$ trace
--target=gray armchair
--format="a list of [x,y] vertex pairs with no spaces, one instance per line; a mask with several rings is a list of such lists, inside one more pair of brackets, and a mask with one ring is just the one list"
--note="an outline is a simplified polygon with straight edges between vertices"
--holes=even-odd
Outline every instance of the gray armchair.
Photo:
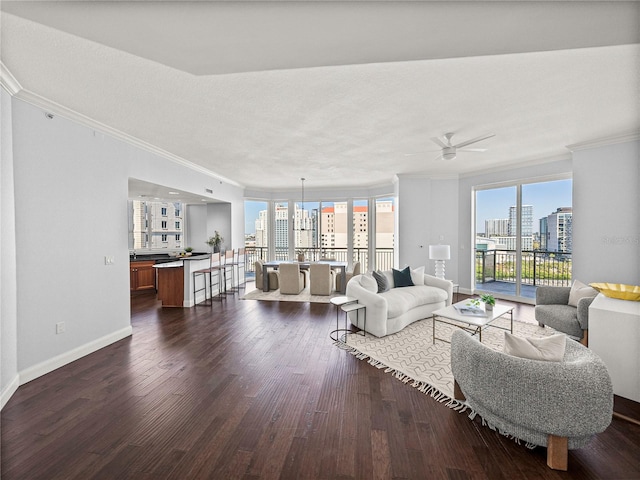
[[595,353],[567,337],[563,362],[552,362],[532,360],[512,356],[491,349],[460,329],[453,333],[451,344],[451,366],[455,381],[455,398],[465,401],[475,414],[479,414],[489,426],[504,434],[523,440],[532,446],[547,446],[547,465],[553,469],[567,470],[568,450],[580,448],[586,445],[594,434],[604,431],[611,422],[613,407],[613,393],[611,380],[604,363]]
[[535,318],[541,327],[546,325],[558,331],[566,334],[581,342],[583,345],[588,346],[588,314],[589,306],[596,296],[581,298],[577,303],[577,307],[568,304],[571,290],[571,287],[563,287],[539,286],[536,290],[536,295]]

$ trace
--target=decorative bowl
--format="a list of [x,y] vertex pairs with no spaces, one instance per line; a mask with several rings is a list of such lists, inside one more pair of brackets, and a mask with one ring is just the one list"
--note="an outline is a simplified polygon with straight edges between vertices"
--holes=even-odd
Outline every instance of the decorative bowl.
[[590,286],[606,296],[612,298],[633,301],[640,301],[640,286],[608,283],[591,283]]

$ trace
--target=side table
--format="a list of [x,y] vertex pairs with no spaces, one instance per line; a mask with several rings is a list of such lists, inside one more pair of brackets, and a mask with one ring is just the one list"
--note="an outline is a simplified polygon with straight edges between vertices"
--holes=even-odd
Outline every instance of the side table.
[[345,328],[340,329],[339,324],[339,315],[342,307],[350,304],[357,303],[357,299],[351,297],[343,296],[338,296],[330,299],[330,303],[336,306],[336,329],[330,332],[330,338],[334,341],[338,341],[340,338],[340,332],[346,333],[351,331],[347,327],[347,315],[345,315]]
[[[341,310],[345,313],[345,326],[347,321],[348,313],[356,311],[356,327],[360,329],[364,337],[366,334],[365,330],[366,328],[366,305],[357,303],[349,303],[341,306]],[[364,316],[363,327],[360,327],[359,316],[360,311],[363,311]]]

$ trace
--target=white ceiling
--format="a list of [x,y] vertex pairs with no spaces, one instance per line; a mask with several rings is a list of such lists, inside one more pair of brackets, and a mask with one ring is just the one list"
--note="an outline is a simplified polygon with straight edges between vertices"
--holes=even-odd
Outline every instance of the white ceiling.
[[[568,155],[567,145],[640,131],[640,2],[180,2],[26,2],[4,1],[1,6],[2,62],[19,84],[23,98],[39,97],[251,189],[286,189],[298,186],[305,176],[307,188],[362,187],[389,184],[396,174],[419,173],[437,175],[460,174],[527,161],[539,161]],[[488,149],[487,153],[459,153],[455,161],[438,160],[438,149],[429,139],[454,131],[454,143],[493,132],[496,136],[477,145]]]

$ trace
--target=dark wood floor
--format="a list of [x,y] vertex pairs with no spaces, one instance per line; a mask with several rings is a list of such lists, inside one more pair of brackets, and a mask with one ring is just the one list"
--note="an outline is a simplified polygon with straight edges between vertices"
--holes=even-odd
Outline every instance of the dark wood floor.
[[[210,308],[164,309],[149,294],[132,297],[133,336],[20,387],[2,411],[1,479],[232,479],[316,478],[397,479],[640,479],[640,426],[616,419],[584,449],[569,452],[569,473],[554,472],[546,467],[546,449],[529,450],[473,421],[331,344],[328,335],[336,319],[332,305],[247,301],[231,298]],[[515,318],[532,319],[531,307],[521,306]]]

